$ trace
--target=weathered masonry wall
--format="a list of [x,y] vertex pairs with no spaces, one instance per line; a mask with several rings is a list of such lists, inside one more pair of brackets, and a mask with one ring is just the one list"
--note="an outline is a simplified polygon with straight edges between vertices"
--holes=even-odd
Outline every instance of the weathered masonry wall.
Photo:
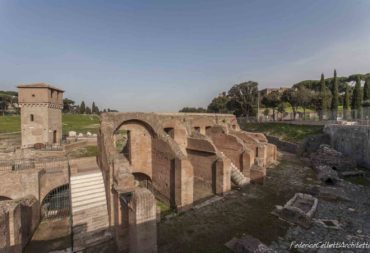
[[[155,204],[154,197],[164,200],[177,210],[184,210],[190,208],[195,201],[204,199],[213,194],[223,194],[231,189],[232,175],[234,184],[241,185],[240,181],[249,182],[249,179],[257,179],[266,175],[266,167],[276,159],[276,146],[268,144],[264,134],[250,133],[241,131],[234,115],[222,114],[166,113],[134,113],[102,113],[101,118],[101,126],[98,136],[98,161],[104,176],[111,229],[118,249],[122,251],[149,253],[155,252],[155,239],[149,241],[153,246],[151,251],[147,248],[142,248],[150,236],[155,236],[155,222],[154,213],[150,215],[150,222],[140,222],[138,216],[145,215],[140,205],[146,206],[144,210],[154,210]],[[234,178],[239,175],[239,181]],[[143,187],[149,188],[143,191]]]
[[3,180],[0,186],[0,196],[11,199],[16,199],[31,195],[35,196],[41,202],[49,192],[58,187],[69,183],[68,168],[68,164],[67,160],[59,160],[57,161],[49,162],[31,163],[32,167],[18,170],[12,170],[12,165],[0,165],[0,177],[7,179]]
[[9,253],[18,253],[23,252],[24,248],[31,238],[40,221],[40,208],[39,201],[35,197],[31,196],[26,196],[26,197],[15,200],[0,201],[0,252]]
[[370,126],[350,125],[325,125],[324,132],[330,136],[330,141],[332,146],[337,150],[341,152],[354,158],[360,166],[370,169]]

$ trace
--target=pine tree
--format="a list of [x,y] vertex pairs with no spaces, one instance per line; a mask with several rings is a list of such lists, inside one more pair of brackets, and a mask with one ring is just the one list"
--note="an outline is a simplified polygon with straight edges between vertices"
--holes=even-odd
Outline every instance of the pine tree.
[[95,114],[96,109],[95,102],[93,102],[92,105],[91,110],[93,115],[94,114]]
[[86,112],[86,108],[85,103],[86,102],[82,101],[80,107],[80,113],[83,114]]
[[335,69],[334,71],[334,75],[332,89],[332,93],[331,110],[333,111],[333,115],[336,119],[336,113],[338,109],[339,101],[338,87],[337,74]]
[[344,98],[343,109],[347,110],[350,109],[350,101],[349,86],[347,83],[346,85]]
[[370,77],[368,77],[365,82],[364,87],[363,93],[364,91],[363,100],[365,101],[370,100]]

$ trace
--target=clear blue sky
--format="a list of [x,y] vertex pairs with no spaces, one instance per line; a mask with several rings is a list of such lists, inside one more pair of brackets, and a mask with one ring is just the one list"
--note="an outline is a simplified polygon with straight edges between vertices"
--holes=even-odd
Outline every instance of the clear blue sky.
[[206,106],[212,97],[241,81],[253,80],[259,82],[260,88],[286,86],[305,79],[318,79],[322,71],[329,77],[335,67],[340,75],[370,72],[370,0],[241,0],[230,0],[142,1],[138,0],[126,1],[33,1],[0,0],[0,89],[14,89],[18,83],[47,82],[67,90],[65,96],[80,102],[83,98],[88,104],[94,101],[102,108],[109,107],[124,111],[176,111],[185,106]]

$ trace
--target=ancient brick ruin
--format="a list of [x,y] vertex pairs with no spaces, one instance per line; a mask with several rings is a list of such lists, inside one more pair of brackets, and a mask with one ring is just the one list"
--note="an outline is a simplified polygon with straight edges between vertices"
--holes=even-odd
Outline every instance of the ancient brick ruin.
[[215,194],[222,194],[230,190],[232,184],[241,185],[260,178],[266,176],[266,167],[277,160],[277,151],[275,146],[268,143],[263,134],[245,132],[240,129],[235,116],[223,114],[147,113],[107,113],[102,115],[100,131],[98,137],[99,156],[98,163],[104,175],[108,206],[109,222],[119,250],[128,249],[133,252],[151,252],[148,248],[154,249],[156,245],[155,230],[156,218],[154,197],[162,200],[178,211],[186,210],[196,202]]
[[[144,253],[157,251],[157,200],[160,200],[177,212],[182,212],[215,195],[222,195],[231,190],[233,186],[240,187],[263,178],[266,174],[266,168],[277,160],[277,150],[275,145],[269,144],[263,134],[246,132],[241,130],[234,115],[221,114],[165,113],[103,113],[97,140],[98,156],[72,159],[67,156],[67,151],[76,147],[78,143],[66,144],[61,142],[62,125],[61,116],[63,90],[45,84],[18,85],[21,111],[22,148],[5,154],[0,161],[0,177],[4,179],[0,188],[0,252],[22,252],[40,223],[54,217],[68,219],[74,252],[91,249],[101,252],[123,251]],[[62,148],[52,151],[41,148],[50,145]],[[25,233],[19,234],[19,229]]]

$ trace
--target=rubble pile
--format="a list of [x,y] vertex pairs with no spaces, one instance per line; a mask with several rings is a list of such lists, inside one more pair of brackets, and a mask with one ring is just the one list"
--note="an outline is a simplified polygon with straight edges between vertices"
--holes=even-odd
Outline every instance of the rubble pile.
[[317,178],[323,182],[327,183],[328,184],[335,184],[338,180],[339,182],[339,177],[337,172],[329,166],[327,165],[318,165],[314,167],[314,169],[316,173]]
[[316,152],[311,154],[310,158],[312,164],[314,168],[324,165],[329,166],[334,170],[339,171],[347,171],[355,169],[357,166],[356,161],[348,157],[332,148],[328,145],[324,144],[322,144]]
[[273,250],[264,244],[259,240],[249,235],[244,235],[239,239],[234,237],[234,238],[225,244],[225,246],[235,253],[275,253],[277,252]]

